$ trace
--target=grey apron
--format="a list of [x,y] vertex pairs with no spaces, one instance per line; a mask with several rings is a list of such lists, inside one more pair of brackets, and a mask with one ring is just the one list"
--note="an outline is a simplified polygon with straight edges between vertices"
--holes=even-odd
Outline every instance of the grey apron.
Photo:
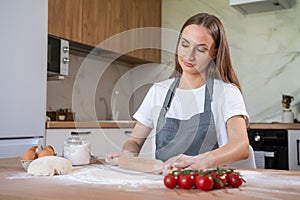
[[213,92],[213,86],[214,82],[213,79],[207,76],[206,83],[205,91],[205,95],[204,112],[196,114],[187,120],[183,120],[172,118],[166,118],[166,114],[170,106],[176,89],[180,81],[180,77],[176,77],[174,81],[170,87],[168,91],[162,108],[159,115],[157,123],[156,134],[156,159],[160,160],[165,161],[170,158],[177,155],[182,154],[193,156],[202,153],[218,148],[217,138],[213,116],[211,109],[212,96]]

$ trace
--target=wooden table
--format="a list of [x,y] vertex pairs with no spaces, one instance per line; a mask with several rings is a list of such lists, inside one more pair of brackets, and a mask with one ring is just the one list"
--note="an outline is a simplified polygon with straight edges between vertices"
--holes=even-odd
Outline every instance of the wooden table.
[[59,200],[78,199],[90,200],[97,199],[111,199],[115,200],[122,199],[141,199],[145,200],[156,199],[210,199],[235,199],[239,200],[252,199],[278,199],[291,200],[300,199],[300,172],[292,171],[255,169],[257,170],[238,169],[242,174],[247,182],[243,184],[240,188],[231,188],[215,190],[207,192],[201,191],[197,189],[188,190],[178,189],[168,189],[164,187],[162,182],[158,184],[155,188],[147,187],[138,187],[132,188],[129,186],[124,186],[108,184],[100,184],[86,183],[66,178],[70,175],[62,176],[41,176],[37,177],[28,175],[24,170],[21,165],[18,158],[12,158],[10,159],[0,159],[0,198],[5,200],[16,199],[26,200],[31,199],[44,199],[42,200],[53,199]]

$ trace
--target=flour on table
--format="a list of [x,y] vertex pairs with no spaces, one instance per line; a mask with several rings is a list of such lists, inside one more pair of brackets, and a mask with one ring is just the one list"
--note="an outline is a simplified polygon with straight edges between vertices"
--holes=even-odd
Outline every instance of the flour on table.
[[163,181],[163,175],[156,175],[133,171],[119,168],[118,166],[96,165],[90,165],[85,167],[73,168],[72,172],[63,178],[67,178],[77,181],[86,183],[97,184],[105,184],[124,185],[132,187],[147,186],[151,185],[152,188],[156,186],[160,188],[160,187],[164,188]]
[[[264,173],[256,171],[250,171],[238,170],[242,176],[246,181],[247,182],[242,185],[243,188],[243,185],[250,189],[254,191],[257,191],[257,193],[250,193],[251,197],[255,198],[268,199],[277,199],[275,194],[285,194],[298,196],[299,193],[297,192],[300,187],[300,177],[298,176],[285,176],[283,170],[282,174],[277,174],[273,172],[266,172]],[[282,189],[284,186],[288,186],[290,188],[295,188],[295,192],[290,191],[286,191]],[[266,192],[269,196],[267,197],[265,196]],[[259,187],[261,185],[264,187]],[[269,193],[271,192],[272,194]],[[249,193],[244,193],[247,194]]]
[[99,164],[95,164],[91,165],[77,166],[75,168],[73,165],[72,171],[65,175],[53,176],[33,176],[25,172],[13,175],[8,178],[11,179],[40,179],[52,181],[55,181],[61,184],[87,184],[110,185],[115,185],[114,189],[115,188],[123,189],[128,191],[133,191],[151,188],[152,189],[165,188],[163,181],[163,175],[159,175],[146,173],[123,169],[118,166],[105,165]]

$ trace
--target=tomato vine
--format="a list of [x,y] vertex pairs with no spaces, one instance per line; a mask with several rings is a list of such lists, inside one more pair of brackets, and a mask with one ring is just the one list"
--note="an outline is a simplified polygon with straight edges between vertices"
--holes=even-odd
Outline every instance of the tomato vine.
[[174,170],[168,174],[164,176],[164,183],[167,188],[171,189],[176,188],[180,188],[188,190],[188,189],[197,188],[200,190],[206,191],[214,189],[218,189],[222,188],[227,187],[237,188],[241,186],[243,182],[246,182],[242,177],[240,173],[232,169],[216,168],[217,169],[201,170]]

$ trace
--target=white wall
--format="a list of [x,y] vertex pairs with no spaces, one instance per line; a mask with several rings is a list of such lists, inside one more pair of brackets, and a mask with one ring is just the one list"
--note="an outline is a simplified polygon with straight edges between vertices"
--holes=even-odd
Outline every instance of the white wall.
[[[295,0],[295,4],[291,9],[248,15],[244,16],[229,6],[229,0],[209,0],[163,0],[162,17],[162,27],[179,31],[183,23],[191,16],[199,12],[206,12],[218,16],[224,24],[230,46],[233,63],[241,82],[247,108],[252,122],[266,122],[281,121],[281,94],[287,94],[294,96],[295,101],[292,104],[292,109],[297,115],[300,111],[300,26],[300,0]],[[172,65],[173,61],[173,55],[163,54],[162,57],[164,64]],[[176,41],[169,38],[163,41],[163,48],[172,48],[169,43],[173,43],[175,48]]]

